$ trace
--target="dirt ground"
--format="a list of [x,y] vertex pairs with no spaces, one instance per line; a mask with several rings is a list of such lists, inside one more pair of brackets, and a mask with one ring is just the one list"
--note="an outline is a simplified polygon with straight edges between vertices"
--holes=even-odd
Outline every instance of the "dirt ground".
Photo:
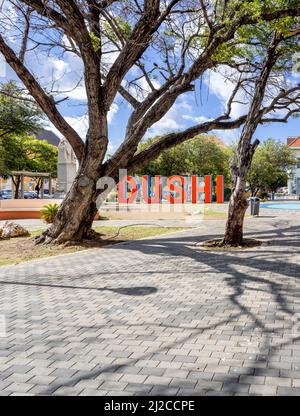
[[[21,262],[64,254],[85,250],[91,247],[90,245],[84,245],[86,244],[64,247],[66,246],[35,246],[35,237],[41,234],[42,230],[31,232],[31,236],[26,238],[19,238],[7,240],[0,240],[0,266],[10,264],[17,264]],[[103,247],[120,242],[154,236],[177,231],[183,229],[178,227],[151,227],[139,226],[123,227],[110,226],[106,227],[97,227],[94,229],[102,235],[102,241],[97,243],[97,247]]]

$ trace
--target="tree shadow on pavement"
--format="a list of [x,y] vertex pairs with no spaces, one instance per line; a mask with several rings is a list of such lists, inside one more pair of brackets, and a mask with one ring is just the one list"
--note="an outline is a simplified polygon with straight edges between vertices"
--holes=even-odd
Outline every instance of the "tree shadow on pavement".
[[[216,279],[228,287],[222,299],[210,299],[209,311],[213,312],[214,306],[223,301],[232,305],[222,320],[217,314],[218,320],[209,325],[202,325],[199,317],[199,324],[193,327],[184,324],[188,318],[181,309],[171,318],[181,322],[174,325],[163,320],[159,323],[149,322],[147,326],[154,329],[156,327],[172,328],[180,330],[177,340],[150,352],[141,353],[138,357],[124,359],[124,363],[107,365],[97,367],[91,371],[80,371],[64,383],[53,383],[43,391],[43,395],[51,395],[61,387],[71,387],[83,380],[90,380],[109,373],[119,372],[128,367],[132,367],[140,360],[150,359],[156,353],[166,352],[172,348],[178,348],[185,343],[197,338],[200,334],[204,334],[228,324],[238,322],[239,318],[244,317],[251,323],[245,325],[242,332],[244,337],[250,340],[256,335],[262,337],[258,347],[242,373],[224,374],[223,387],[225,394],[240,394],[242,385],[247,383],[247,376],[268,374],[268,370],[280,370],[280,363],[273,362],[274,356],[283,348],[299,342],[300,336],[295,337],[292,333],[293,318],[300,308],[298,300],[300,293],[298,282],[300,275],[300,264],[294,261],[293,254],[297,255],[295,248],[300,247],[299,226],[281,227],[277,224],[276,229],[247,233],[252,237],[271,240],[269,245],[258,249],[227,251],[229,252],[201,251],[194,246],[200,240],[215,238],[219,235],[202,236],[188,235],[166,236],[157,239],[141,240],[111,247],[110,250],[140,251],[145,256],[153,256],[157,259],[178,256],[189,261],[192,271],[179,269],[178,274],[191,274],[195,284],[201,281],[208,268],[211,279]],[[89,288],[85,287],[39,284],[43,286],[95,290],[110,290],[122,295],[137,296],[155,295],[159,289],[152,287],[130,288]],[[260,307],[255,307],[244,298],[245,293],[265,296],[270,304],[270,309],[263,306],[264,316]],[[207,389],[204,382],[197,394],[218,394],[207,381]],[[170,394],[170,387],[160,386],[152,386],[158,395]],[[138,324],[120,320],[113,320],[116,326],[128,326],[133,327]],[[138,386],[137,382],[135,394],[144,394],[145,384]],[[172,270],[168,271],[164,270],[172,286]],[[160,273],[160,270],[151,272],[151,263],[147,272],[141,271],[142,275],[146,273]],[[197,302],[193,307],[195,311],[204,305]],[[276,346],[273,342],[275,338],[280,340]],[[243,382],[239,377],[244,374]],[[1,283],[15,283],[6,281]]]

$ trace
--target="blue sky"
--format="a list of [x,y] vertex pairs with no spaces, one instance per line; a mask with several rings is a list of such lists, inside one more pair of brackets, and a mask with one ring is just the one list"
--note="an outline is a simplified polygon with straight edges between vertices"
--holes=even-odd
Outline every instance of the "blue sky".
[[[226,98],[233,87],[216,73],[211,73],[209,81],[204,81],[201,93],[198,82],[195,92],[186,94],[180,97],[166,116],[148,131],[146,137],[184,129],[199,122],[221,115],[224,110]],[[58,86],[64,91],[71,89],[77,84],[79,77],[77,69],[73,67],[72,59],[62,60],[51,57],[48,62],[43,60],[31,64],[31,68],[36,75],[42,78],[45,86],[56,78]],[[75,90],[63,94],[71,97],[58,107],[62,113],[83,138],[87,129],[86,110],[83,85],[79,85]],[[119,96],[112,107],[109,115],[110,151],[114,150],[123,139],[127,121],[132,108]],[[299,119],[290,119],[288,123],[272,123],[258,128],[254,137],[264,140],[271,137],[280,140],[285,141],[288,136],[300,136],[300,124]],[[239,135],[239,130],[215,132],[224,142],[229,143],[237,139]],[[18,80],[13,71],[6,65],[5,77],[0,77],[0,83],[12,79]],[[236,116],[243,114],[245,109],[238,105],[234,112]],[[50,128],[56,131],[52,126],[47,126]]]
[[[59,54],[55,51],[49,56],[47,50],[37,55],[35,51],[26,54],[26,65],[48,91],[51,89],[63,91],[58,97],[70,97],[60,105],[59,109],[68,122],[75,128],[84,140],[88,126],[86,112],[84,84],[82,80],[82,61],[72,53]],[[174,106],[164,118],[153,126],[146,134],[146,138],[157,135],[161,135],[173,131],[179,131],[198,123],[223,115],[227,100],[233,88],[233,84],[225,80],[219,73],[211,71],[202,81],[202,89],[199,80],[196,84],[195,92],[186,94],[178,98]],[[124,134],[129,115],[132,109],[121,97],[117,97],[110,110],[109,117],[109,131],[110,139],[109,152],[113,152],[124,138]],[[262,141],[268,138],[273,138],[284,141],[288,136],[300,136],[300,124],[299,119],[290,119],[288,123],[275,123],[259,127],[254,136]],[[214,132],[227,144],[238,139],[240,131],[236,130]],[[19,80],[8,65],[4,65],[6,71],[0,71],[0,81]],[[232,114],[233,118],[247,113],[247,105],[234,104]],[[9,36],[10,45],[14,50],[19,50],[19,42]],[[136,69],[132,69],[128,76],[133,77],[136,73]],[[11,8],[10,12],[12,21],[16,13]],[[153,59],[153,52],[147,51],[148,58]],[[59,134],[51,124],[48,128]],[[113,54],[110,59],[114,58]]]

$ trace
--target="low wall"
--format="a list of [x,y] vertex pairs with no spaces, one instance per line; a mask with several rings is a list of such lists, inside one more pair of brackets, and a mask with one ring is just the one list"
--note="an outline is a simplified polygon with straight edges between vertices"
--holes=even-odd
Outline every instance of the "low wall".
[[62,200],[50,199],[19,199],[15,200],[0,200],[0,220],[6,220],[29,219],[40,219],[40,211],[42,207],[48,204],[52,204],[57,203],[59,206],[62,202]]

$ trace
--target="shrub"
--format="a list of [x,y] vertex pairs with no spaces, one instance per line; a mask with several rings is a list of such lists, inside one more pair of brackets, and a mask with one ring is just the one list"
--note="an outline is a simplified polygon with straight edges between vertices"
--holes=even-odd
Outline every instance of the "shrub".
[[59,209],[59,205],[55,203],[53,204],[49,204],[44,206],[40,212],[41,214],[41,219],[47,223],[48,224],[49,224],[53,223]]

